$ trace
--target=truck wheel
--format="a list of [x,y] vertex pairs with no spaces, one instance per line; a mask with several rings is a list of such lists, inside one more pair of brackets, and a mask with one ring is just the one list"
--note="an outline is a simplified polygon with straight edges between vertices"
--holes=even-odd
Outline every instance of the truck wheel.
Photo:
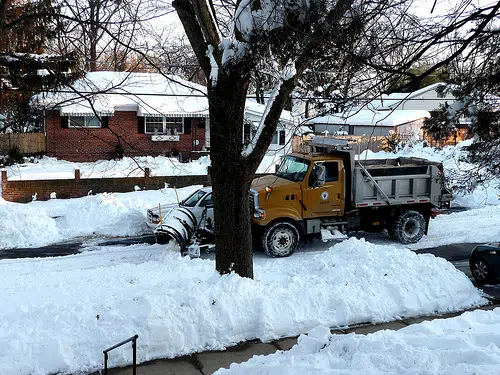
[[285,257],[293,254],[298,246],[300,237],[298,230],[294,225],[288,222],[276,222],[267,228],[264,233],[262,239],[262,245],[267,254],[273,257]]
[[425,220],[422,214],[418,213],[420,212],[409,210],[411,211],[406,211],[399,215],[394,221],[392,227],[389,231],[391,237],[400,242],[404,244],[416,243],[421,239],[424,234],[425,228]]

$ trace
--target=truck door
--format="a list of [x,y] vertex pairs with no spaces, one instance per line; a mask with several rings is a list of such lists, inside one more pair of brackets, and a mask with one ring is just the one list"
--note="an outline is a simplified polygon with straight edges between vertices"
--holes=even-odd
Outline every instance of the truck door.
[[[308,183],[303,193],[304,212],[303,217],[306,218],[326,216],[342,216],[344,209],[344,171],[342,165],[339,161],[327,161],[323,162],[316,162],[312,167]],[[317,181],[317,176],[321,165],[324,165],[324,184],[318,186]]]

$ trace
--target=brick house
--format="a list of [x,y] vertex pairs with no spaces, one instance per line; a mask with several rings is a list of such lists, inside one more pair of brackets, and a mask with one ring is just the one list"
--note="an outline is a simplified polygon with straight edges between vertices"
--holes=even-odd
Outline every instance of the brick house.
[[[210,148],[210,128],[206,87],[186,81],[176,76],[164,76],[159,74],[116,72],[93,72],[87,74],[85,78],[73,83],[74,90],[68,88],[56,93],[47,93],[36,95],[33,104],[45,110],[45,121],[46,149],[47,155],[71,161],[92,161],[115,158],[121,154],[126,156],[165,155],[181,153],[183,157],[197,158]],[[284,146],[290,142],[293,125],[293,120],[289,112],[284,111],[274,142],[270,149],[287,151]],[[249,124],[259,122],[266,106],[248,101],[245,114]]]

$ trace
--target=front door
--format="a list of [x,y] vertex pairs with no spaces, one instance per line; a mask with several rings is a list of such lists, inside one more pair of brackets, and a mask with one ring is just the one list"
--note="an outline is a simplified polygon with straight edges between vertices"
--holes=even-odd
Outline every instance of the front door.
[[[304,203],[304,212],[303,217],[306,218],[326,216],[342,216],[344,207],[344,171],[342,165],[339,161],[326,161],[320,163],[316,161],[311,171],[308,184],[303,193]],[[317,187],[316,180],[317,172],[322,164],[325,169],[324,184]]]

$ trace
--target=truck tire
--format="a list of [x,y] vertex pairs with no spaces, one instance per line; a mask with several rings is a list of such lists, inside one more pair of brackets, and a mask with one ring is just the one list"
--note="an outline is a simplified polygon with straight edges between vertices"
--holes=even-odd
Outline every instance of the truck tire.
[[275,257],[286,257],[293,254],[298,246],[300,238],[299,231],[294,224],[287,222],[276,222],[268,227],[264,232],[262,239],[262,246],[268,255]]
[[404,212],[397,216],[392,225],[389,231],[390,236],[399,242],[405,244],[415,243],[419,241],[424,234],[426,225],[423,215],[416,211],[410,210]]

